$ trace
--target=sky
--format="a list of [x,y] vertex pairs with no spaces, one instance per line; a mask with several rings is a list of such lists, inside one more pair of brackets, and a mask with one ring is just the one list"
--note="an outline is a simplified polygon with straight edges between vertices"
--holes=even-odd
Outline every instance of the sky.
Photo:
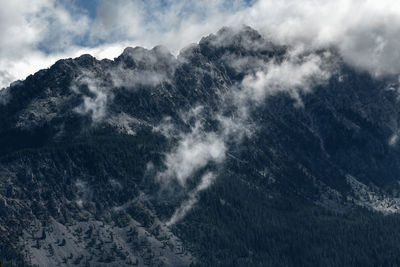
[[128,46],[142,46],[148,48],[161,44],[167,47],[174,54],[189,44],[198,42],[202,37],[215,32],[223,26],[237,27],[247,25],[252,27],[274,42],[313,48],[336,46],[348,62],[375,75],[396,74],[400,72],[400,1],[395,0],[202,0],[38,0],[0,0],[0,88],[8,86],[11,82],[25,77],[51,65],[58,59],[78,56],[85,53],[90,53],[99,59],[116,57]]

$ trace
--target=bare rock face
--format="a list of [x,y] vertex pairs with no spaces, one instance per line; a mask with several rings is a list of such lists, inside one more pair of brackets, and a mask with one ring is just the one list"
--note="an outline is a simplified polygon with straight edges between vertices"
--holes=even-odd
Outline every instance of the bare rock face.
[[139,47],[126,49],[114,60],[98,60],[89,55],[63,60],[0,91],[0,259],[8,266],[190,266],[312,266],[327,265],[378,266],[395,265],[400,249],[398,244],[400,155],[398,144],[400,111],[398,85],[392,77],[376,78],[345,63],[334,48],[312,51],[273,44],[249,27],[238,29],[225,28],[184,49],[175,57],[164,47],[158,46],[150,50]]

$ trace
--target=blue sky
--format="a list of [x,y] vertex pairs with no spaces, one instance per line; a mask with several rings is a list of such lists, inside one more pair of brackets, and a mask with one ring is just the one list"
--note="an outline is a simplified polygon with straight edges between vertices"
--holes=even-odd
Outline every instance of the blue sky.
[[141,46],[149,48],[159,44],[164,45],[174,54],[190,43],[197,42],[204,36],[215,32],[223,26],[238,27],[245,24],[257,29],[266,37],[276,42],[312,48],[330,45],[336,45],[350,63],[366,69],[378,75],[384,73],[400,73],[400,52],[396,52],[400,46],[400,1],[393,0],[233,0],[40,0],[0,0],[0,89],[16,79],[22,79],[40,69],[48,67],[60,58],[75,57],[87,52],[99,58],[113,58],[119,55],[126,46]]
[[74,2],[74,4],[80,8],[84,9],[88,14],[91,18],[95,18],[96,14],[97,7],[99,4],[99,0],[86,0],[82,1],[76,0]]
[[[95,18],[96,14],[97,7],[101,4],[101,0],[75,0],[74,3],[74,5],[78,7],[83,9],[88,12],[88,13],[91,18]],[[251,4],[255,2],[255,0],[245,0],[244,2],[245,4],[250,6]],[[162,0],[164,1],[160,1],[163,5],[167,6],[168,5],[168,1]],[[228,5],[231,3],[227,2],[227,6]]]

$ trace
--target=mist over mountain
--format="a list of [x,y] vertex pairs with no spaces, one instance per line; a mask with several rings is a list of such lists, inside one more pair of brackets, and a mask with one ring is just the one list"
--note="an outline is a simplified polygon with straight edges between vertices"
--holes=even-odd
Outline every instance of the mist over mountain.
[[0,258],[5,266],[305,266],[399,266],[400,210],[400,155],[399,146],[400,100],[399,81],[396,75],[375,73],[354,63],[335,46],[322,48],[277,44],[250,27],[237,28],[224,28],[201,39],[198,43],[188,45],[175,56],[166,47],[158,46],[151,49],[127,47],[118,58],[98,60],[87,54],[74,59],[64,59],[0,91]]

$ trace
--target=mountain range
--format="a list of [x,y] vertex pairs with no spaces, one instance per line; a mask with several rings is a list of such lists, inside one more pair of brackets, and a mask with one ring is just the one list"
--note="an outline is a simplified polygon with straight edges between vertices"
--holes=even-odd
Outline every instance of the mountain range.
[[400,216],[400,148],[398,144],[400,131],[400,89],[397,77],[374,75],[347,62],[336,47],[312,48],[275,44],[250,27],[224,28],[185,48],[176,56],[160,45],[151,49],[127,47],[118,58],[98,60],[89,55],[59,60],[52,66],[0,90],[0,259],[5,266],[328,266],[400,266]]

